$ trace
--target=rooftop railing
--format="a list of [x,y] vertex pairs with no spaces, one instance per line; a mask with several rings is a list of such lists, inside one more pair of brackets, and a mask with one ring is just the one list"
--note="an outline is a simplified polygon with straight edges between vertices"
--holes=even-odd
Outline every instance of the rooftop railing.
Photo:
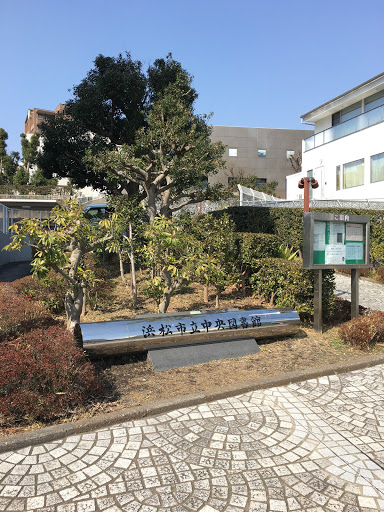
[[328,143],[364,129],[384,121],[384,105],[359,115],[349,120],[334,126],[316,134],[304,140],[304,151],[308,151],[324,144]]

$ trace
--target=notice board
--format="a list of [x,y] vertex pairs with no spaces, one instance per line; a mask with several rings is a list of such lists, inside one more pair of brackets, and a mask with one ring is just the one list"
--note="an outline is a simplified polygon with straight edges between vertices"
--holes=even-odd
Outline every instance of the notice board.
[[303,254],[303,268],[319,269],[336,268],[365,268],[369,267],[369,246],[370,216],[311,212],[309,213],[304,213]]

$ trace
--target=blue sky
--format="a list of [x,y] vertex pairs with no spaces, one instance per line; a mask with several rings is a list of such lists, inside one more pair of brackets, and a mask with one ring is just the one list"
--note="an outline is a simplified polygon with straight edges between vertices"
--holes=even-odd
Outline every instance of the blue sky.
[[195,110],[200,114],[214,112],[211,124],[279,128],[306,128],[300,122],[300,115],[382,72],[384,4],[383,0],[369,0],[363,3],[356,0],[324,0],[320,2],[296,0],[219,0],[144,0],[140,1],[122,0],[61,0],[0,0],[1,31],[0,126],[9,133],[8,151],[20,150],[20,137],[28,108],[53,109],[71,97],[71,88],[82,80],[91,68],[96,55],[115,56],[128,50],[134,59],[141,60],[145,69],[157,58],[165,57],[170,51],[194,77],[194,85],[199,94]]

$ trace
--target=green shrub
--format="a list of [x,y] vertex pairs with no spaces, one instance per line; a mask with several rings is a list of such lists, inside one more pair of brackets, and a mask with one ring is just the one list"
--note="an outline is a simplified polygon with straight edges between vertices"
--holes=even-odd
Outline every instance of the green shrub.
[[280,245],[273,255],[274,257],[291,261],[294,260],[301,260],[300,256],[299,251],[293,249],[286,245]]
[[339,335],[342,339],[345,342],[352,346],[365,350],[372,348],[377,342],[384,343],[384,312],[378,311],[373,312],[353,319],[341,325],[339,329]]
[[[273,303],[278,307],[286,307],[291,308],[297,311],[302,319],[307,319],[313,316],[314,312],[314,271],[303,269],[301,261],[292,261],[275,258],[260,259],[257,264],[257,269],[251,277],[250,281],[252,286],[253,291]],[[332,316],[334,304],[334,270],[323,271],[323,318],[325,321]]]
[[[258,233],[260,232],[279,235],[282,243],[291,247],[296,250],[302,250],[303,240],[303,208],[295,208],[261,207],[243,206],[237,206],[213,212],[213,215],[218,216],[228,214],[233,220],[236,232],[249,232]],[[371,257],[373,262],[379,262],[384,260],[384,212],[380,210],[375,210],[336,208],[311,208],[311,212],[319,212],[340,214],[363,215],[369,215],[371,220],[370,229]]]
[[239,232],[236,237],[236,244],[238,249],[237,254],[237,265],[243,270],[251,271],[257,267],[258,260],[262,258],[272,257],[281,244],[280,238],[273,234],[257,233],[243,233]]
[[234,223],[236,232],[263,233],[267,233],[271,234],[274,233],[274,225],[273,221],[270,217],[270,208],[261,208],[237,206],[227,207],[225,210],[219,210],[212,212],[212,216],[219,217],[224,214],[228,214]]
[[62,324],[57,323],[46,328],[35,328],[14,340],[5,342],[0,345],[0,414],[9,422],[15,422],[48,421],[68,414],[75,407],[82,405],[92,397],[97,396],[102,390],[102,386],[91,364],[86,359],[84,354],[76,345],[72,334],[64,328]]

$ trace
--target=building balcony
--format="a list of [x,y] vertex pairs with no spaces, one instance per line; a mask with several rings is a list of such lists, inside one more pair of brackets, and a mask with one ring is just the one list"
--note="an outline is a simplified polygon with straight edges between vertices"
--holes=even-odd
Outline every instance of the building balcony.
[[379,123],[384,122],[384,105],[381,106],[334,126],[318,133],[304,140],[304,152],[308,151],[320,146],[365,129]]

